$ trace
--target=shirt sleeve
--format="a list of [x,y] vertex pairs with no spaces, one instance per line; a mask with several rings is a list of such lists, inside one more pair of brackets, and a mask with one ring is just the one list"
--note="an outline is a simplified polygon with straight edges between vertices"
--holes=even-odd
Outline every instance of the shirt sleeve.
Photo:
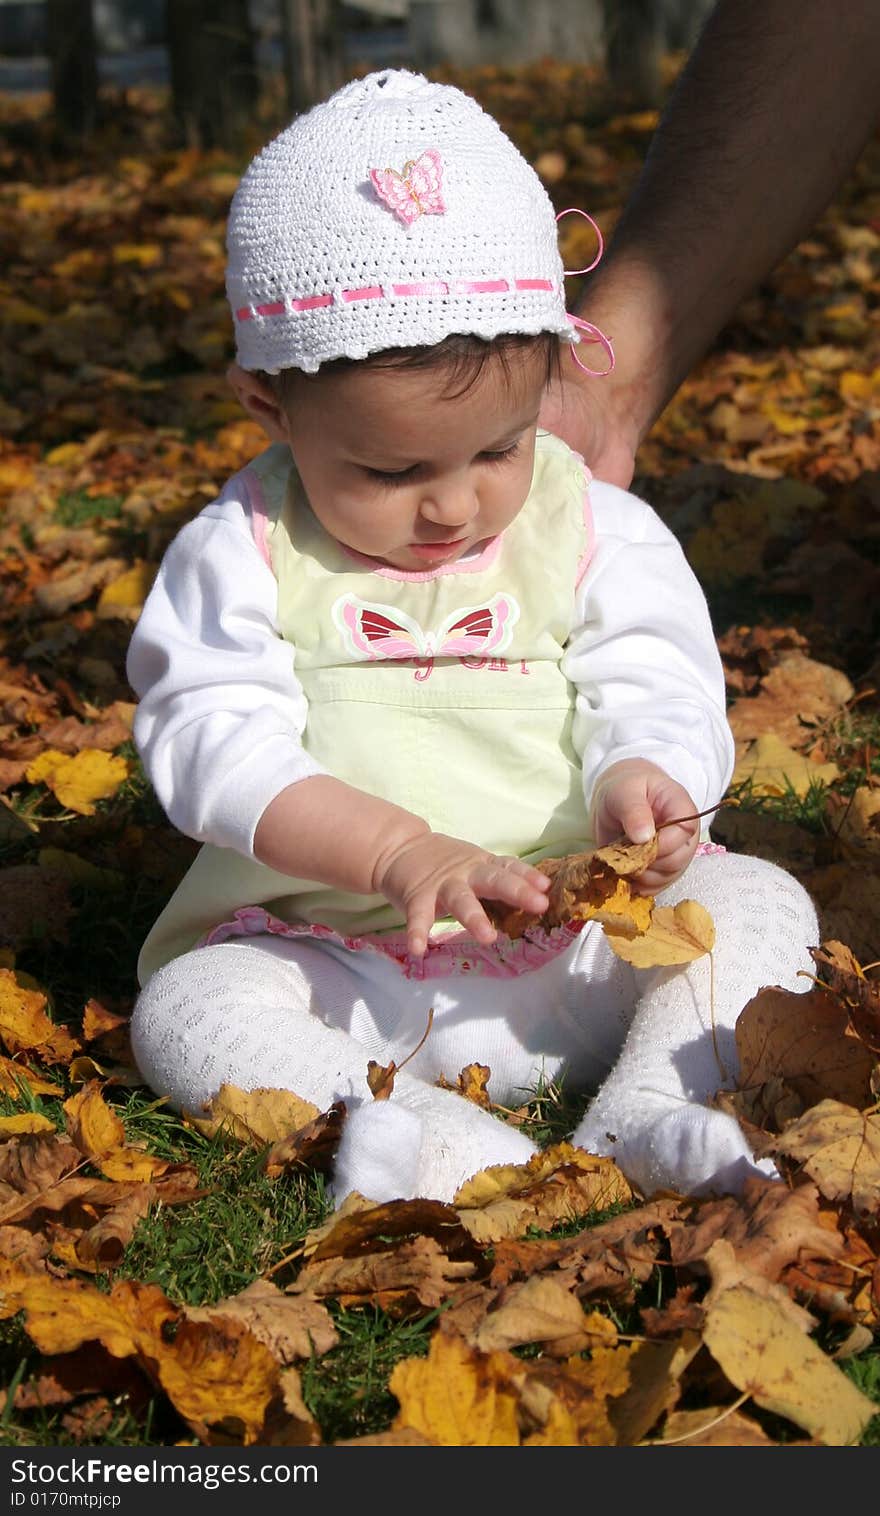
[[594,553],[577,591],[576,621],[561,666],[577,690],[572,742],[582,762],[584,793],[588,811],[597,780],[614,762],[635,757],[650,760],[685,787],[699,811],[721,800],[732,774],[735,744],[727,721],[723,670],[704,594],[676,538],[647,503],[616,486],[595,481],[589,489],[596,531]]
[[134,722],[134,739],[160,803],[176,828],[194,838],[253,856],[253,838],[259,820],[270,801],[290,784],[325,771],[302,748],[308,705],[295,672],[295,648],[281,638],[277,627],[277,584],[253,541],[248,514],[233,478],[219,497],[180,531],[167,550],[131,639],[126,672],[139,700]]

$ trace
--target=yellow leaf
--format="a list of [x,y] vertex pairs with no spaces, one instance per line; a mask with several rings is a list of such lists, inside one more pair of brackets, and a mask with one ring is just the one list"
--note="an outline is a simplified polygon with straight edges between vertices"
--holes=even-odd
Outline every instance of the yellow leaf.
[[162,259],[162,247],[157,244],[138,244],[116,243],[112,249],[113,261],[118,264],[125,264],[134,263],[143,268],[151,268],[157,265]]
[[806,796],[813,785],[827,785],[839,776],[838,765],[813,763],[801,754],[795,752],[771,732],[759,737],[750,744],[744,756],[737,762],[731,782],[735,785],[750,782],[752,794],[783,795],[793,792],[800,797]]
[[128,777],[132,765],[125,759],[94,748],[84,748],[71,757],[55,749],[48,749],[28,766],[25,777],[32,783],[44,782],[64,807],[83,815],[95,814],[95,801],[112,797]]
[[223,1130],[240,1141],[259,1147],[267,1143],[275,1143],[304,1127],[319,1115],[318,1107],[287,1090],[264,1088],[246,1092],[230,1084],[223,1084],[215,1098],[208,1104],[206,1117],[197,1117],[188,1112],[188,1118],[197,1130],[210,1137]]
[[740,1391],[747,1391],[757,1404],[798,1424],[827,1445],[838,1446],[855,1444],[877,1408],[788,1316],[778,1301],[753,1290],[744,1283],[725,1288],[715,1300],[706,1297],[703,1342],[729,1379]]
[[506,1384],[507,1374],[497,1372],[504,1355],[481,1353],[469,1347],[461,1338],[437,1331],[432,1338],[427,1359],[411,1358],[398,1362],[391,1375],[389,1387],[400,1403],[400,1410],[393,1425],[395,1429],[409,1427],[429,1437],[440,1446],[518,1446],[520,1442],[516,1412],[517,1397]]
[[102,1157],[94,1160],[103,1175],[109,1180],[126,1183],[145,1183],[161,1177],[168,1170],[169,1162],[132,1147],[122,1147]]
[[778,1150],[801,1162],[822,1193],[830,1200],[850,1200],[857,1210],[871,1212],[880,1207],[880,1114],[866,1114],[832,1099],[825,1099],[809,1109],[799,1118],[787,1126],[775,1145]]
[[121,1120],[104,1101],[97,1081],[92,1081],[63,1103],[63,1107],[67,1120],[69,1136],[79,1149],[90,1159],[101,1159],[125,1144],[125,1130]]
[[19,1135],[36,1132],[55,1131],[55,1125],[48,1117],[32,1112],[0,1117],[0,1140]]
[[643,935],[633,938],[605,929],[610,946],[618,957],[638,968],[688,963],[712,951],[715,941],[714,923],[708,911],[695,901],[685,900],[672,907],[655,907],[650,924]]
[[614,932],[619,935],[630,936],[645,932],[650,925],[653,901],[652,897],[633,894],[631,887],[625,878],[620,878],[612,894],[599,905],[578,905],[573,920],[595,920],[600,922],[607,933]]
[[23,982],[26,977],[4,967],[0,972],[0,1038],[11,1054],[38,1049],[41,1060],[51,1063],[63,1062],[78,1050],[80,1045],[64,1026],[55,1025],[46,1013],[46,996],[38,990],[28,989]]
[[12,1059],[0,1056],[0,1092],[15,1099],[26,1098],[31,1095],[45,1094],[58,1096],[64,1093],[61,1086],[47,1080],[24,1065]]
[[101,617],[117,616],[126,617],[128,613],[140,611],[155,579],[157,570],[156,565],[141,560],[125,573],[108,583],[102,591],[98,601],[97,614]]

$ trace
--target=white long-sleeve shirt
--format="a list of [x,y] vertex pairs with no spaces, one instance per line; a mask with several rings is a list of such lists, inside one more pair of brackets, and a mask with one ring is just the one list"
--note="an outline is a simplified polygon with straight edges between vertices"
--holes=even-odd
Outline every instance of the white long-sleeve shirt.
[[[170,544],[131,640],[127,675],[140,700],[134,722],[134,738],[158,798],[173,824],[187,835],[252,857],[256,826],[271,800],[291,783],[326,771],[301,746],[309,707],[295,671],[295,649],[277,631],[277,582],[254,541],[246,499],[237,476]],[[578,692],[572,739],[582,765],[586,809],[598,778],[614,761],[637,756],[654,762],[685,787],[699,811],[722,798],[733,767],[733,742],[726,718],[723,674],[705,599],[675,537],[646,502],[614,485],[593,481],[590,490],[596,546],[579,588],[562,668]]]

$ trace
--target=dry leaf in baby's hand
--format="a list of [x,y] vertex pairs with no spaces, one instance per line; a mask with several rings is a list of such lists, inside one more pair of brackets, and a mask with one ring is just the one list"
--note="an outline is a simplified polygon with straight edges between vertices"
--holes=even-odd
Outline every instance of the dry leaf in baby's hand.
[[494,925],[512,939],[521,937],[527,929],[536,925],[549,930],[558,926],[595,919],[612,924],[616,930],[632,935],[644,931],[650,920],[652,897],[633,895],[627,882],[628,878],[642,873],[657,858],[658,842],[656,835],[646,843],[634,844],[622,838],[600,849],[558,858],[544,858],[535,865],[551,880],[547,908],[540,915],[520,910],[496,901],[483,901],[484,909]]

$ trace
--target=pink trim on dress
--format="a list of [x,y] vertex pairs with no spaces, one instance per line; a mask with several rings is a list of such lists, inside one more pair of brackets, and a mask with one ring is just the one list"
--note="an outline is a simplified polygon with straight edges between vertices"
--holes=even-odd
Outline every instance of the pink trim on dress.
[[487,570],[495,561],[501,548],[502,534],[488,540],[483,552],[473,558],[460,559],[432,570],[418,571],[407,571],[383,564],[377,567],[377,560],[362,554],[342,543],[338,544],[345,554],[362,566],[369,569],[378,576],[400,581],[425,582],[450,574],[470,574]]
[[255,544],[266,565],[272,570],[272,565],[267,536],[268,528],[268,515],[261,480],[255,470],[249,468],[244,470],[242,476],[250,507],[252,530]]
[[407,951],[405,934],[369,934],[362,936],[346,936],[325,925],[285,923],[262,908],[253,906],[237,910],[232,920],[219,925],[201,939],[199,946],[210,946],[245,936],[275,935],[293,938],[300,937],[332,942],[352,952],[367,951],[375,952],[396,962],[407,979],[421,980],[466,975],[508,979],[541,967],[569,948],[582,931],[582,925],[562,926],[549,931],[535,928],[519,939],[511,940],[502,935],[491,947],[477,943],[464,932],[451,934],[439,941],[429,941],[424,958],[415,958]]

